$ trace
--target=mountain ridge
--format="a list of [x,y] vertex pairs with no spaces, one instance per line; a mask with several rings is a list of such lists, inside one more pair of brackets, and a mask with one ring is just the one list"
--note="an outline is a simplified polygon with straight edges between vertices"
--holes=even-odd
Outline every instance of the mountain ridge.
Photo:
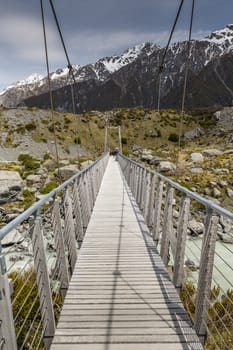
[[[96,63],[83,66],[74,66],[73,70],[76,81],[75,87],[76,103],[76,108],[78,112],[94,109],[99,109],[140,105],[147,107],[152,107],[156,105],[158,90],[157,83],[160,63],[165,49],[155,44],[147,42],[126,50],[120,55],[115,55],[99,59]],[[192,40],[191,47],[189,78],[197,77],[211,62],[233,52],[233,23],[220,30],[212,32],[209,36],[200,40]],[[14,107],[18,105],[36,106],[44,108],[49,108],[49,102],[46,96],[48,92],[48,85],[47,78],[35,74],[26,79],[16,83],[0,93],[0,103],[9,107]],[[187,45],[187,41],[182,41],[171,45],[168,50],[161,81],[161,91],[162,107],[175,107],[165,102],[167,97],[172,102],[171,95],[180,91],[183,82]],[[51,73],[52,87],[54,91],[55,105],[57,109],[71,111],[72,105],[69,95],[69,86],[72,82],[68,67]],[[210,105],[216,103],[209,98]],[[103,100],[112,98],[112,101],[107,102]],[[112,88],[112,93],[108,90]]]

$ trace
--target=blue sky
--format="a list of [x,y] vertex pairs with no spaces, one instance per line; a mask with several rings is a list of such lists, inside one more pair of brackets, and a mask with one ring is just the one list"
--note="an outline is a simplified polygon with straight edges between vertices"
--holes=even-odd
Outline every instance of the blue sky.
[[[165,46],[180,0],[53,0],[72,64],[82,64],[92,63],[100,58],[114,54],[119,54],[127,48],[146,41],[150,41]],[[46,70],[45,63],[40,8],[40,0],[2,0],[0,15],[0,91],[15,81],[23,79],[33,73],[45,74]],[[193,33],[193,38],[203,37],[212,31],[223,28],[227,24],[233,23],[233,0],[196,0],[196,6]],[[66,60],[60,44],[59,39],[49,5],[49,0],[44,0],[46,17],[50,64],[51,70],[66,67]],[[191,0],[185,0],[182,15],[173,41],[186,40],[191,4]]]

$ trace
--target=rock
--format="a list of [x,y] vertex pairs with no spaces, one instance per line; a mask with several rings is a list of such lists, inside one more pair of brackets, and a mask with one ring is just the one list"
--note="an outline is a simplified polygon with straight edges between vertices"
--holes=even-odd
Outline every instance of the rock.
[[203,150],[202,153],[203,155],[207,157],[211,157],[218,156],[223,154],[223,152],[217,149],[205,149],[207,150]]
[[92,164],[93,164],[93,161],[92,160],[88,160],[86,161],[81,163],[81,170],[85,169],[86,168]]
[[233,149],[230,149],[223,152],[224,156],[226,154],[233,154]]
[[55,168],[57,164],[55,161],[56,160],[50,159],[46,160],[43,164],[43,165],[46,169],[51,170]]
[[15,229],[14,229],[6,235],[1,241],[2,246],[5,247],[10,246],[17,243],[19,244],[20,243],[24,240],[24,237]]
[[160,164],[160,163],[163,159],[159,157],[152,157],[152,158],[149,163],[151,164],[149,165],[155,165],[156,166]]
[[59,163],[60,167],[62,167],[66,166],[70,164],[70,161],[66,159],[62,160],[60,160]]
[[212,195],[214,198],[222,196],[221,195],[221,190],[220,192],[217,188],[213,188],[212,193]]
[[203,233],[204,231],[204,224],[193,219],[194,220],[189,221],[188,223],[188,227],[190,230],[192,235],[198,236],[199,235]]
[[174,174],[176,169],[176,167],[172,162],[168,161],[161,161],[157,168],[157,170],[159,173],[163,173]]
[[41,176],[39,175],[34,175],[33,174],[29,175],[26,179],[26,181],[27,185],[31,185],[37,183],[41,183]]
[[207,188],[204,189],[204,194],[209,196],[210,194],[211,196],[211,189]]
[[227,186],[228,184],[228,182],[223,180],[220,180],[217,182],[220,187],[222,187],[222,188]]
[[36,170],[36,175],[42,175],[40,176],[45,175],[47,176],[48,171],[46,170],[48,169],[42,168],[38,168],[40,169]]
[[204,160],[204,158],[202,154],[200,153],[192,153],[191,156],[192,161],[196,163],[202,163]]
[[224,243],[233,244],[233,235],[221,233],[218,232],[218,235],[219,237]]
[[227,188],[226,191],[227,196],[229,197],[233,197],[233,190],[229,188]]
[[203,129],[201,128],[196,128],[192,130],[187,132],[184,134],[184,138],[188,141],[189,141],[197,137],[203,136],[205,133]]
[[54,174],[57,178],[58,176],[62,178],[62,180],[66,180],[70,178],[72,176],[78,173],[79,171],[79,169],[77,165],[73,165],[71,164],[66,166],[59,168],[61,169],[56,169],[54,173]]
[[185,264],[190,270],[195,271],[199,269],[199,268],[195,263],[195,262],[189,259],[188,258],[185,262]]
[[101,119],[98,123],[98,128],[100,129],[104,129],[105,127],[105,121],[101,121]]
[[215,186],[216,188],[217,184],[215,181],[209,181],[209,183],[208,183],[210,187],[214,188]]
[[221,168],[217,169],[212,169],[213,172],[217,174],[229,174],[230,173],[229,169],[225,168]]
[[233,224],[232,220],[229,219],[223,216],[221,216],[220,219],[220,225],[221,225],[223,229],[223,233],[228,233],[232,232],[233,234]]
[[12,171],[10,171],[0,170],[0,204],[3,204],[12,201],[16,200],[17,196],[22,189],[24,184],[23,181],[18,172]]
[[144,149],[142,150],[141,159],[142,161],[146,161],[150,162],[153,158],[152,154],[152,150],[148,149]]
[[196,168],[191,168],[190,171],[192,174],[199,174],[203,173],[203,169],[199,167],[194,167]]

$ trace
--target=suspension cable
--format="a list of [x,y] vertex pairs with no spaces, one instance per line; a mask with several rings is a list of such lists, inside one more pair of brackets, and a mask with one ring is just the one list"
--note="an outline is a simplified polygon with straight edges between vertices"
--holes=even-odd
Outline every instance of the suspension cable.
[[163,73],[165,59],[174,33],[178,20],[180,16],[181,11],[184,3],[184,0],[181,0],[172,28],[170,34],[165,50],[159,67],[158,80],[158,112],[160,111],[160,107],[161,89],[161,77],[162,71]]
[[189,70],[190,64],[190,59],[191,43],[192,31],[194,14],[195,4],[195,0],[192,0],[192,4],[190,21],[189,32],[186,55],[185,70],[184,82],[182,98],[181,112],[180,119],[179,127],[178,144],[178,148],[176,164],[176,180],[178,176],[179,160],[179,155],[181,147],[181,141],[183,130],[184,111],[185,105],[185,101],[187,89],[187,83]]
[[55,124],[54,107],[52,91],[50,73],[49,63],[48,54],[48,50],[47,41],[46,30],[44,13],[43,0],[40,0],[41,9],[41,13],[43,30],[44,44],[46,60],[47,75],[49,90],[50,105],[51,109],[52,122],[54,134],[54,141],[56,157],[56,161],[58,170],[58,174],[60,173],[59,170],[60,166],[59,161],[58,147],[57,143],[56,130]]

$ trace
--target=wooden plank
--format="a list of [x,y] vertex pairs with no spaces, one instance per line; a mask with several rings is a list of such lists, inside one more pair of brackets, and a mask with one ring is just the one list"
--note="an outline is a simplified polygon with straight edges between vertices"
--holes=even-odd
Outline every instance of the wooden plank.
[[151,236],[137,207],[133,207],[127,186],[123,183],[117,163],[110,160],[93,211],[78,258],[66,297],[51,349],[56,350],[62,349],[99,350],[179,350],[202,349],[188,316],[184,309],[162,261],[159,256]]

